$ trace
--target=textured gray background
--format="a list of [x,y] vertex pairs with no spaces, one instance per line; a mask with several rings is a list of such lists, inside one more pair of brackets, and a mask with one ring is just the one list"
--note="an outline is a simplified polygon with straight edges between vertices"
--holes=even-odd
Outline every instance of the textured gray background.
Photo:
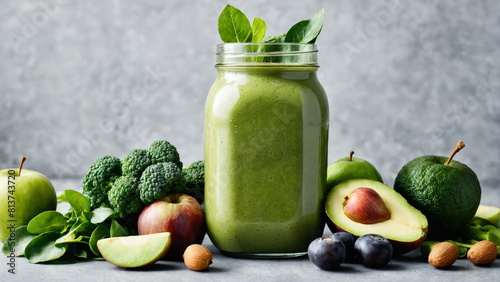
[[[215,77],[215,47],[220,41],[217,31],[217,18],[226,1],[219,0],[201,1],[67,1],[46,0],[34,1],[1,1],[0,6],[0,168],[17,166],[22,155],[29,157],[25,167],[37,170],[54,179],[67,178],[81,179],[92,162],[106,153],[123,158],[133,148],[146,148],[153,140],[166,139],[178,147],[184,164],[203,158],[203,116],[206,95]],[[348,155],[350,149],[356,150],[355,156],[369,160],[377,167],[388,184],[392,185],[398,170],[409,160],[423,154],[449,155],[458,140],[464,140],[466,147],[455,159],[467,164],[477,173],[483,188],[483,203],[496,204],[491,196],[500,192],[500,71],[500,6],[498,1],[316,1],[230,1],[250,17],[261,17],[268,25],[268,35],[281,34],[297,21],[311,17],[323,7],[326,12],[325,25],[318,41],[320,57],[319,77],[329,97],[331,116],[329,162]],[[55,187],[60,190],[73,187]]]

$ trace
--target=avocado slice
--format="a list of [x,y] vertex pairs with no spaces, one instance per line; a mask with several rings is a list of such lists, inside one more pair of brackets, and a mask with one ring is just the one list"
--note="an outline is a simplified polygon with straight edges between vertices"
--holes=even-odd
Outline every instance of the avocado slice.
[[[325,205],[327,217],[328,217],[327,224],[332,232],[343,231],[350,233],[356,236],[360,236],[371,233],[378,234],[388,239],[393,246],[394,252],[397,255],[406,253],[419,247],[426,237],[428,229],[428,223],[426,217],[418,210],[412,206],[398,193],[390,187],[377,181],[365,179],[351,179],[343,182],[335,186],[328,194]],[[380,222],[368,224],[354,221],[345,214],[345,203],[352,191],[360,187],[371,188],[379,194],[390,213],[390,218]]]

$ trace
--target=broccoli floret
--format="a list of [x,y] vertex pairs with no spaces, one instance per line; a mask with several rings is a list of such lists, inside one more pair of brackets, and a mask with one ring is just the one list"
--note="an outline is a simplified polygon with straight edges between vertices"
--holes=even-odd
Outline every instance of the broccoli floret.
[[113,182],[112,187],[108,192],[108,196],[111,207],[114,211],[118,218],[124,218],[132,214],[137,214],[141,212],[144,206],[140,198],[140,183],[138,179],[134,177],[126,175],[118,178]]
[[186,183],[186,181],[184,178],[181,168],[177,166],[177,165],[173,163],[168,162],[163,164],[164,165],[165,173],[165,177],[167,185],[167,187],[170,187],[170,193],[179,193],[183,191],[185,187]]
[[182,172],[176,164],[169,162],[150,165],[143,173],[140,179],[141,182],[140,197],[144,205],[148,205],[170,193],[176,193],[181,192],[184,188],[186,183]]
[[109,206],[107,194],[116,178],[120,177],[122,174],[120,159],[107,155],[96,160],[90,167],[82,182],[83,194],[87,196],[89,199],[92,209],[103,206]]
[[128,154],[124,159],[122,163],[122,169],[123,175],[129,175],[138,178],[140,178],[144,170],[149,166],[153,164],[152,158],[146,149],[135,149]]
[[183,169],[183,174],[186,181],[186,187],[187,193],[197,199],[200,204],[203,203],[204,190],[205,176],[205,170],[204,161],[200,160],[191,164],[188,168]]
[[147,150],[151,157],[154,163],[158,163],[169,162],[175,163],[181,170],[183,166],[180,160],[179,154],[175,146],[169,142],[164,140],[160,140],[152,143],[150,147]]

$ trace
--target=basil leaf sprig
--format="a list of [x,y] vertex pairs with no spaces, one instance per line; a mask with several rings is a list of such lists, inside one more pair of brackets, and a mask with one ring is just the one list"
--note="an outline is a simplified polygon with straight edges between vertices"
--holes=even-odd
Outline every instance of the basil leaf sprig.
[[20,226],[15,230],[16,240],[12,242],[7,240],[1,248],[2,254],[9,255],[13,249],[16,256],[24,256],[32,263],[41,263],[45,262],[58,263],[73,263],[82,259],[101,259],[100,253],[97,248],[97,241],[102,238],[129,235],[128,229],[120,225],[114,218],[113,209],[102,207],[91,210],[88,198],[75,190],[66,190],[58,199],[58,206],[63,203],[70,206],[69,211],[65,206],[63,214],[59,211],[46,211],[31,219],[27,226]]
[[218,20],[218,28],[221,38],[225,43],[234,42],[259,42],[264,38],[266,29],[265,22],[261,19],[255,17],[252,27],[249,21],[245,14],[238,9],[228,4],[221,13]]
[[263,19],[258,18],[254,18],[252,25],[245,14],[238,9],[228,4],[221,13],[218,20],[218,29],[220,37],[224,43],[264,42],[280,42],[303,43],[314,43],[322,29],[324,21],[324,8],[320,11],[311,19],[301,21],[292,26],[287,32],[281,35],[270,37],[265,36],[267,26]]

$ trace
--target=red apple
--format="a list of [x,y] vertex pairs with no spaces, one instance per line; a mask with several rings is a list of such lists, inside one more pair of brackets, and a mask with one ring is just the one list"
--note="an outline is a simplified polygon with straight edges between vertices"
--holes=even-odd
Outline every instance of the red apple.
[[380,195],[373,189],[365,187],[361,187],[353,190],[349,195],[345,197],[344,206],[344,212],[347,217],[356,222],[366,224],[372,224],[382,222],[390,219],[391,215]]
[[202,208],[196,199],[186,194],[178,193],[174,194],[170,194],[165,197],[158,200],[148,206],[140,213],[137,225],[139,234],[142,235],[164,232],[170,232],[172,240],[170,248],[167,254],[167,258],[180,259],[182,255],[187,247],[192,244],[201,244],[205,234],[204,221],[204,214]]

